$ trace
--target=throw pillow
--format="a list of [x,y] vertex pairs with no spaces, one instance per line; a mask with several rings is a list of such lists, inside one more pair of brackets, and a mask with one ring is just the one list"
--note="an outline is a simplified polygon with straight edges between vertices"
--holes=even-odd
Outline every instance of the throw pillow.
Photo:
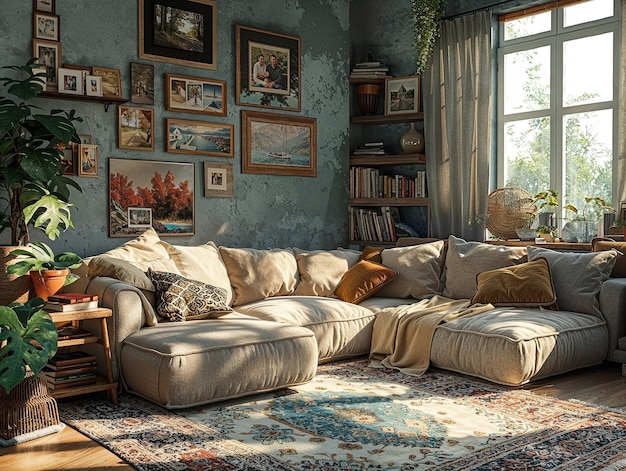
[[383,247],[368,246],[364,247],[360,256],[360,260],[368,260],[377,263],[382,263],[382,255]]
[[373,295],[385,285],[394,279],[398,274],[396,271],[377,263],[366,260],[361,260],[344,273],[335,291],[335,295],[341,300],[355,304],[357,304]]
[[190,279],[202,282],[222,288],[226,290],[226,303],[232,306],[233,295],[233,291],[228,277],[228,273],[217,246],[212,242],[197,246],[185,246],[171,245],[162,241],[161,244],[166,250],[172,260],[182,275]]
[[470,303],[494,304],[494,306],[513,307],[548,307],[554,305],[556,301],[556,297],[548,261],[544,258],[539,258],[533,261],[520,264],[515,266],[502,268],[481,273],[477,275],[477,291]]
[[140,289],[150,291],[155,291],[154,285],[147,276],[145,272],[149,268],[154,270],[178,273],[177,269],[173,262],[169,259],[152,260],[140,262],[132,262],[109,256],[100,255],[90,258],[88,266],[88,270],[89,277],[101,276],[113,278],[129,284]]
[[160,243],[160,239],[154,228],[149,228],[140,236],[102,254],[100,254],[132,262],[153,260],[158,259],[166,259],[170,258],[165,248]]
[[444,240],[402,247],[398,247],[382,250],[382,264],[398,272],[398,277],[381,289],[376,295],[383,297],[424,299],[439,294],[440,288],[440,280],[443,264]]
[[606,241],[598,241],[593,244],[593,251],[598,252],[616,249],[619,253],[616,259],[616,262],[612,270],[611,275],[613,277],[618,277],[622,278],[626,277],[626,242]]
[[537,247],[529,246],[528,251],[529,260],[535,260],[542,257],[548,261],[553,280],[559,307],[562,310],[584,313],[602,317],[599,305],[599,295],[602,283],[608,279],[617,257],[618,253],[614,250],[594,253],[562,252]]
[[320,250],[306,251],[298,248],[294,248],[294,254],[296,258],[300,280],[295,291],[295,295],[304,296],[316,296],[333,297],[336,289],[343,275],[354,265],[359,261],[360,252],[351,250],[340,249],[332,250]]
[[476,277],[479,273],[522,263],[528,261],[526,247],[513,247],[493,245],[485,243],[471,241],[469,242],[451,235],[448,240],[448,249],[445,264],[445,286],[442,295],[454,299],[471,299],[477,291]]
[[147,275],[154,285],[157,293],[157,313],[173,322],[210,318],[216,318],[233,311],[226,303],[226,291],[222,288],[191,280],[175,273],[159,272],[148,268]]
[[225,264],[234,295],[233,305],[240,305],[263,299],[268,297],[290,295],[294,293],[298,280],[298,268],[292,249],[279,249],[263,250],[247,248],[235,248],[219,247],[220,254]]

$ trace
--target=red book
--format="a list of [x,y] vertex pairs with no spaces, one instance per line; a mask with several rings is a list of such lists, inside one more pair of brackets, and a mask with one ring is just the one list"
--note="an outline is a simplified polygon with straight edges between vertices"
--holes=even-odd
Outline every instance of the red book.
[[77,293],[63,293],[49,296],[48,300],[52,302],[64,303],[71,304],[87,302],[94,301],[98,301],[98,295],[93,295]]

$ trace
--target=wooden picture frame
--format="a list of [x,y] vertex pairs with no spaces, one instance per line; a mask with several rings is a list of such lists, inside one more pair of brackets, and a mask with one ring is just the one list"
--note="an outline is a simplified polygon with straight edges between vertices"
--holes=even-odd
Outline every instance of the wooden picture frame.
[[98,178],[98,173],[99,160],[98,157],[98,146],[94,144],[79,144],[78,147],[77,172],[78,176],[85,177],[89,177]]
[[110,98],[122,98],[121,87],[121,74],[119,69],[108,68],[95,66],[91,70],[92,75],[101,76],[102,78],[102,96]]
[[55,12],[55,0],[33,0],[33,11],[37,11],[42,12],[54,14]]
[[[63,151],[61,155],[61,166],[63,169],[63,175],[68,176],[76,176],[77,174],[76,164],[77,150],[75,153],[73,146],[69,145]],[[75,148],[78,148],[77,144]]]
[[59,42],[37,39],[33,39],[33,57],[38,57],[38,62],[46,67],[46,71],[49,75],[46,80],[46,91],[56,91],[58,86],[58,78],[57,71],[61,64],[61,43]]
[[[212,0],[138,0],[139,40],[139,58],[213,70],[217,70],[217,9],[216,2]],[[177,10],[181,25],[179,29],[168,36],[160,34],[162,17],[169,18],[168,10],[173,9]],[[171,41],[169,36],[177,36],[177,41]]]
[[168,118],[166,121],[166,152],[197,155],[204,155],[220,157],[234,157],[234,125],[226,123],[220,123],[175,119]]
[[205,161],[204,164],[204,197],[221,197],[230,198],[234,197],[234,189],[233,166],[232,164],[227,164]]
[[[306,117],[242,110],[242,173],[313,177],[317,177],[317,164],[316,119]],[[283,136],[279,140],[276,136]]]
[[33,38],[59,42],[60,36],[60,21],[59,16],[38,11],[33,11]]
[[[279,109],[289,111],[301,111],[301,69],[300,38],[244,26],[236,24],[236,104],[240,105]],[[277,57],[276,63],[281,70],[280,78],[277,82],[280,88],[275,88],[274,81],[270,81],[269,76],[262,86],[253,72],[261,54],[263,56],[267,72],[273,55]]]
[[148,151],[154,151],[154,109],[150,108],[136,107],[124,105],[118,106],[118,147],[122,149]]
[[154,66],[151,64],[135,63],[131,63],[131,102],[137,104],[141,104],[154,105]]
[[[145,227],[131,227],[132,223],[128,218],[128,207],[150,209],[152,218],[152,226],[160,236],[194,236],[195,221],[194,216],[194,199],[195,165],[190,163],[109,158],[109,237],[135,237],[145,231]],[[178,204],[174,205],[180,209],[173,209],[173,205],[164,205],[164,201],[172,202],[174,198]],[[148,192],[150,197],[151,204],[144,200]],[[172,179],[165,182],[168,173]]]
[[391,78],[385,79],[385,115],[414,114],[420,112],[420,75]]
[[203,114],[217,116],[227,116],[227,86],[225,81],[208,79],[175,74],[165,74],[165,82],[166,110]]
[[88,96],[102,97],[103,92],[102,89],[102,77],[94,75],[85,75],[85,95]]
[[82,70],[72,69],[63,67],[57,68],[58,82],[58,93],[61,93],[75,95],[84,95],[84,75]]

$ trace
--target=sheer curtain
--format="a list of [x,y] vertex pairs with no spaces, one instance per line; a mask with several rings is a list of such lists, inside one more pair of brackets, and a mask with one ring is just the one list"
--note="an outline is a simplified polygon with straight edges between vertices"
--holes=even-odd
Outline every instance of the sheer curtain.
[[433,237],[444,238],[451,234],[470,240],[484,240],[489,186],[489,174],[491,139],[491,14],[485,11],[442,22],[440,36],[435,44],[432,66],[423,74],[422,79],[425,120],[425,140],[427,147],[427,170],[431,217],[431,232]]

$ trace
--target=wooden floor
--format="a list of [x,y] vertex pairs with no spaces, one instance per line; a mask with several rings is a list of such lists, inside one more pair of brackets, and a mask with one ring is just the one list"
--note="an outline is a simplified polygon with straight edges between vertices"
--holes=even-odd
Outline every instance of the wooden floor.
[[[133,468],[126,464],[118,457],[69,427],[65,427],[63,431],[12,447],[0,448],[0,470],[21,470],[38,471],[69,470],[81,471],[132,470]],[[548,395],[564,400],[575,399],[608,407],[626,410],[626,377],[621,376],[621,364],[607,363],[600,366],[580,370],[539,381],[523,387],[536,393]]]

